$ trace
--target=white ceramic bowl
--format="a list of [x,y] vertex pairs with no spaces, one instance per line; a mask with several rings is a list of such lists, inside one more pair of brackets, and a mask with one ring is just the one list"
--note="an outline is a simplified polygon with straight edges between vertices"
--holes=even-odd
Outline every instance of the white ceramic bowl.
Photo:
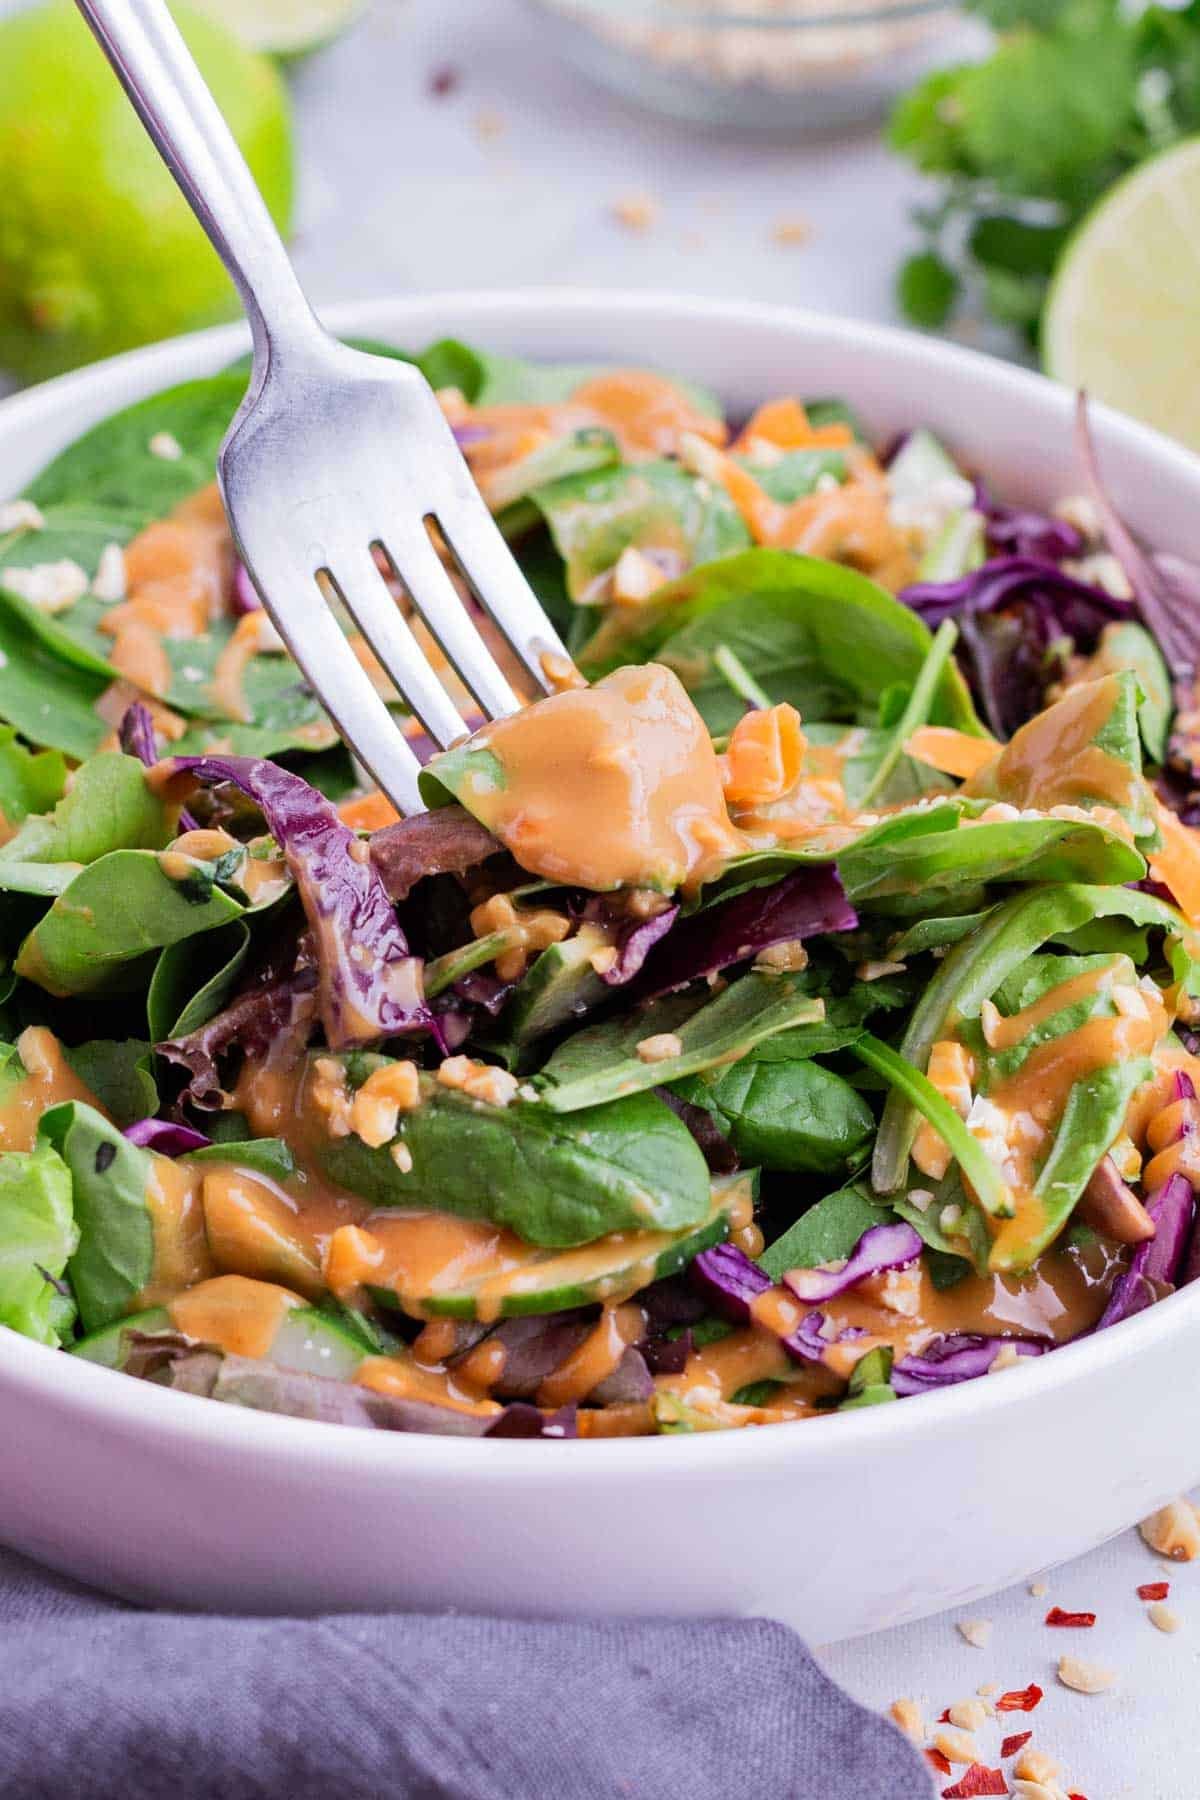
[[[593,1442],[471,1441],[351,1430],[261,1415],[158,1389],[0,1332],[0,1538],[75,1575],[143,1600],[254,1611],[404,1607],[556,1614],[773,1614],[819,1643],[963,1604],[1102,1541],[1200,1477],[1200,1286],[1106,1333],[1005,1373],[890,1407],[744,1432]],[[1005,497],[1045,501],[1078,485],[1071,444],[1071,395],[1035,376],[925,338],[759,306],[629,294],[540,291],[373,302],[330,315],[335,328],[415,344],[449,333],[530,357],[647,362],[713,383],[736,411],[778,392],[846,395],[881,437],[924,422],[989,473]],[[0,405],[0,497],[14,492],[63,444],[113,409],[170,383],[219,368],[244,346],[236,327],[161,345],[55,381]],[[1104,466],[1120,509],[1154,544],[1200,559],[1200,460],[1146,430],[1097,408],[1096,427]]]

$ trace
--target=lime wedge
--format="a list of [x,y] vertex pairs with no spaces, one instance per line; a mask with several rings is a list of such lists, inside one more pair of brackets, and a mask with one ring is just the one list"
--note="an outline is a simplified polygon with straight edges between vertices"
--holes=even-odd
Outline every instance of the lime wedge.
[[192,0],[192,4],[226,28],[251,49],[288,58],[299,57],[325,45],[341,34],[363,8],[366,0]]
[[1136,169],[1103,198],[1070,239],[1048,297],[1042,336],[1043,365],[1049,375],[1077,387],[1200,450],[1200,139],[1191,139]]

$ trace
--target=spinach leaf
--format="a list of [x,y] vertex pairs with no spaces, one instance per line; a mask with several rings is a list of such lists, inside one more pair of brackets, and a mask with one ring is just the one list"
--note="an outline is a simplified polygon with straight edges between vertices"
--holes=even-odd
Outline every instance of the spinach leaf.
[[602,597],[601,583],[627,547],[663,552],[688,568],[748,545],[749,533],[726,491],[696,477],[674,461],[661,461],[624,465],[574,475],[532,490],[530,497],[545,520],[566,567],[567,591],[575,602],[594,602]]
[[239,918],[205,933],[198,942],[187,936],[164,949],[157,962],[147,992],[147,1021],[152,1044],[188,1035],[208,1022],[228,1002],[249,951],[251,938],[248,926]]
[[[983,1210],[967,1192],[957,1165],[953,1164],[931,1192],[921,1185],[928,1179],[913,1167],[910,1173],[910,1185],[902,1192],[892,1196],[892,1208],[901,1219],[912,1225],[927,1246],[931,1275],[938,1290],[952,1285],[972,1270],[982,1277],[987,1271],[992,1239]],[[953,1233],[944,1230],[941,1221],[947,1207],[955,1207]],[[914,1194],[923,1200],[919,1205]]]
[[28,815],[49,811],[62,796],[67,770],[63,755],[57,750],[31,751],[18,741],[13,726],[1,726],[0,731],[0,814],[9,827],[19,826]]
[[873,1198],[863,1184],[856,1184],[827,1195],[804,1213],[777,1239],[762,1252],[757,1260],[770,1277],[778,1282],[789,1269],[814,1267],[847,1259],[864,1233],[876,1225],[895,1222],[896,1214],[886,1203]]
[[[598,1024],[572,1036],[556,1049],[535,1081],[547,1106],[557,1112],[568,1113],[644,1089],[671,1083],[705,1068],[736,1059],[773,1034],[823,1017],[823,1003],[810,995],[801,977],[750,972],[698,1007],[691,997],[675,997],[651,1004],[633,1016]],[[638,1045],[663,1034],[679,1038],[679,1053],[648,1061],[638,1054]]]
[[399,1169],[389,1146],[372,1149],[356,1137],[331,1140],[319,1151],[323,1169],[333,1180],[377,1206],[429,1207],[505,1226],[529,1242],[554,1248],[582,1244],[619,1230],[676,1230],[699,1223],[710,1209],[710,1180],[704,1159],[686,1127],[662,1100],[649,1093],[634,1094],[563,1117],[540,1105],[516,1102],[507,1107],[485,1106],[426,1081],[420,1106],[402,1116],[395,1144],[406,1145],[413,1167]]
[[[481,372],[481,381],[474,398],[476,405],[556,405],[568,400],[586,383],[613,373],[612,365],[535,362],[482,351],[474,353]],[[671,383],[701,411],[716,419],[722,417],[722,409],[715,395],[701,385],[676,377]]]
[[890,834],[868,834],[838,856],[838,868],[847,896],[854,902],[878,901],[894,895],[933,896],[932,904],[937,905],[943,892],[995,882],[1090,882],[1120,886],[1145,877],[1145,858],[1119,834],[1099,824],[1074,820],[1028,818],[992,823],[958,822],[954,829],[899,839]]
[[[916,1005],[900,1047],[900,1056],[917,1070],[925,1070],[933,1043],[953,1032],[963,1020],[978,1019],[982,1003],[1040,946],[1099,918],[1112,917],[1164,928],[1172,940],[1182,930],[1179,914],[1150,895],[1121,888],[1064,884],[1052,887],[1024,890],[989,912],[979,925],[948,952]],[[902,1186],[920,1115],[911,1095],[897,1090],[888,1096],[876,1141],[872,1178],[876,1191],[891,1195]]]
[[[1009,802],[1019,808],[1043,806],[1048,788],[1056,799],[1085,808],[1100,806],[1116,810],[1127,820],[1137,845],[1153,849],[1159,841],[1153,795],[1142,776],[1139,710],[1142,696],[1136,675],[1126,669],[1069,690],[1062,698],[1020,727],[998,755],[964,785],[966,794]],[[1053,786],[1057,775],[1062,777],[1061,791]]]
[[79,1079],[122,1130],[137,1121],[156,1115],[160,1098],[151,1071],[151,1045],[144,1041],[94,1039],[64,1050],[65,1059]]
[[152,1169],[152,1155],[132,1144],[91,1106],[69,1101],[45,1111],[39,1123],[39,1143],[51,1146],[68,1166],[73,1184],[75,1217],[79,1232],[78,1245],[66,1266],[85,1331],[95,1331],[130,1312],[151,1277],[154,1261],[154,1230],[146,1196]]
[[[725,644],[774,701],[794,704],[805,718],[874,724],[881,695],[893,684],[915,684],[933,639],[915,614],[865,576],[843,566],[783,550],[753,548],[698,567],[658,591],[646,605],[609,618],[581,653],[581,665],[592,678],[624,662],[658,659],[676,670],[714,733],[730,730],[743,710],[713,662],[714,651]],[[943,668],[929,715],[934,722],[980,731],[962,676],[952,662]]]
[[160,849],[167,844],[174,832],[174,818],[159,796],[147,785],[145,768],[138,759],[116,752],[103,752],[85,762],[75,773],[71,787],[48,816],[30,815],[15,836],[0,850],[0,885],[4,885],[2,865],[7,861],[88,864],[111,851],[122,849]]
[[712,1070],[671,1084],[679,1097],[706,1108],[733,1144],[741,1161],[770,1171],[836,1173],[861,1160],[874,1129],[873,1114],[861,1095],[842,1077],[812,1060],[760,1062],[754,1051],[727,1069]]
[[112,679],[111,669],[103,677],[61,660],[44,643],[24,619],[15,600],[5,592],[0,577],[0,717],[30,741],[81,760],[93,754],[112,731],[93,708]]
[[[86,505],[131,522],[131,533],[160,518],[213,479],[218,447],[246,389],[242,376],[228,373],[190,381],[141,400],[97,424],[56,457],[26,490],[51,525],[57,507]],[[174,437],[184,453],[175,462],[152,454],[150,439],[161,432]]]
[[233,1164],[238,1168],[280,1183],[290,1180],[296,1173],[295,1157],[289,1144],[278,1138],[243,1139],[232,1144],[218,1142],[187,1153],[181,1160],[191,1163],[206,1164],[210,1163]]
[[71,1176],[59,1155],[42,1144],[31,1153],[9,1152],[0,1155],[0,1324],[47,1345],[57,1346],[69,1325],[54,1283],[62,1278],[79,1236],[74,1219]]
[[[151,952],[241,917],[242,905],[209,882],[207,894],[190,891],[186,882],[167,879],[154,852],[143,850],[116,850],[81,870],[23,941],[15,965],[18,974],[56,995],[137,990],[147,977],[144,959]],[[194,864],[198,875],[211,865]]]

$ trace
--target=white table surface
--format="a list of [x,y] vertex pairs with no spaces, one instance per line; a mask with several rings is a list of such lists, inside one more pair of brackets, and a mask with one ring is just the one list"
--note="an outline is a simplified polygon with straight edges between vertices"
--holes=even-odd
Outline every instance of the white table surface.
[[[766,143],[662,123],[613,100],[550,58],[520,0],[377,0],[373,12],[350,36],[301,71],[297,85],[304,177],[297,261],[317,301],[426,288],[567,281],[579,285],[663,287],[798,303],[875,319],[892,318],[891,275],[910,238],[905,210],[918,185],[870,132],[794,144]],[[988,1649],[970,1649],[949,1615],[830,1648],[821,1657],[832,1674],[861,1700],[882,1708],[902,1694],[920,1698],[930,1719],[989,1679],[1007,1690],[1038,1681],[1047,1696],[1033,1716],[1009,1715],[1007,1731],[1035,1728],[1035,1742],[1060,1758],[1071,1787],[1091,1800],[1196,1800],[1200,1793],[1200,1735],[1193,1724],[1200,1685],[1200,1566],[1171,1568],[1172,1600],[1186,1623],[1170,1637],[1153,1628],[1134,1589],[1161,1576],[1159,1562],[1133,1533],[1047,1577],[1049,1595],[1037,1601],[1022,1587],[969,1610],[995,1621]],[[1121,1687],[1107,1696],[1086,1697],[1063,1690],[1053,1677],[1057,1656],[1068,1649],[1120,1670]],[[646,192],[660,209],[648,231],[633,233],[612,217],[615,199]],[[1099,1614],[1091,1632],[1050,1631],[1041,1622],[1051,1603]],[[800,217],[812,228],[803,247],[781,246],[772,236],[778,221]],[[444,98],[429,94],[430,75],[439,67],[454,71],[458,85]],[[982,1731],[980,1746],[995,1753],[1001,1733]],[[1070,1480],[1070,1470],[1047,1468],[1046,1481]],[[479,128],[489,115],[503,127],[494,137]]]
[[[303,167],[296,255],[302,277],[317,303],[426,288],[537,283],[671,288],[800,304],[875,319],[892,318],[891,276],[910,239],[905,213],[917,184],[870,132],[785,144],[701,132],[648,118],[597,91],[548,57],[531,15],[515,0],[380,0],[354,32],[298,70],[295,83]],[[949,1615],[825,1649],[821,1660],[846,1689],[874,1707],[906,1694],[920,1700],[928,1719],[989,1680],[1006,1690],[1037,1681],[1047,1695],[1035,1715],[1010,1715],[1006,1730],[1035,1729],[1035,1742],[1062,1760],[1069,1787],[1093,1800],[1196,1800],[1200,1793],[1200,1735],[1194,1723],[1200,1684],[1200,1565],[1171,1568],[1172,1602],[1184,1619],[1184,1631],[1167,1637],[1152,1627],[1134,1589],[1163,1575],[1160,1564],[1133,1533],[1047,1576],[1048,1596],[1034,1600],[1023,1587],[969,1609],[995,1622],[987,1649],[970,1649]],[[1055,1661],[1067,1649],[1118,1669],[1119,1689],[1091,1699],[1064,1690],[1054,1680]],[[649,230],[634,233],[613,218],[613,202],[632,193],[647,193],[660,210]],[[1051,1603],[1099,1614],[1091,1632],[1050,1631],[1040,1622]],[[772,235],[779,222],[796,218],[812,228],[804,246],[783,246]],[[444,98],[430,94],[430,77],[436,69],[452,70],[457,83]],[[979,1738],[994,1767],[1000,1734],[989,1727]],[[1048,1467],[1046,1482],[1070,1481],[1070,1470]]]

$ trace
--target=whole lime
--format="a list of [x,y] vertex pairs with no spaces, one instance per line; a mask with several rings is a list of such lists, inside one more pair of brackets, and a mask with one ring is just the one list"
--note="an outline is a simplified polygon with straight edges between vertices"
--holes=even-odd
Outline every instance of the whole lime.
[[[233,286],[71,0],[53,0],[0,22],[0,366],[33,381],[112,353],[233,315],[238,308]],[[285,88],[276,66],[203,17],[172,7],[184,37],[249,163],[272,215],[285,231],[290,218],[293,185],[290,112]]]

